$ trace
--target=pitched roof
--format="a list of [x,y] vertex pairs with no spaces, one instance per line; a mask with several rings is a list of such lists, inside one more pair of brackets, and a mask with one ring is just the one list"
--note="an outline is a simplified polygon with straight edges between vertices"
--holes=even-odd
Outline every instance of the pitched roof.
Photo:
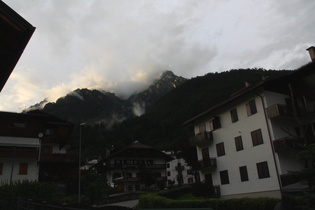
[[119,157],[142,158],[165,158],[167,162],[168,161],[174,159],[163,152],[153,147],[140,143],[137,141],[132,144],[110,155],[107,159],[110,159],[114,157]]
[[290,83],[307,76],[313,73],[315,73],[315,62],[310,62],[293,71],[292,71],[287,74],[286,75],[275,78],[257,83],[244,88],[238,91],[233,94],[228,98],[221,102],[213,106],[201,113],[184,122],[183,125],[184,126],[191,123],[197,119],[209,113],[214,111],[223,106],[239,98],[244,95],[254,91],[255,90],[259,88],[263,88],[266,90],[272,90],[276,92],[283,93],[287,93],[288,95],[288,88],[286,84]]
[[34,31],[35,31],[35,27],[34,27],[24,19],[17,13],[4,3],[5,2],[0,1],[0,32],[1,30],[0,37],[0,91],[1,91],[13,70],[24,50]]

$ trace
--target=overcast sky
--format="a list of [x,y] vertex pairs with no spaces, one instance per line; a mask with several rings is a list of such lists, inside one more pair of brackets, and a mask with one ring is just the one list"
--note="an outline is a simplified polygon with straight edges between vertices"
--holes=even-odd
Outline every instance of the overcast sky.
[[306,49],[315,44],[315,1],[310,0],[151,0],[15,0],[2,0],[33,25],[36,29],[17,65],[0,94],[0,110],[18,112],[47,98],[52,102],[76,88],[102,89],[125,97],[147,87],[163,70],[172,70],[176,75],[188,78],[205,75],[210,72],[219,72],[241,68],[290,69],[295,69],[311,60]]

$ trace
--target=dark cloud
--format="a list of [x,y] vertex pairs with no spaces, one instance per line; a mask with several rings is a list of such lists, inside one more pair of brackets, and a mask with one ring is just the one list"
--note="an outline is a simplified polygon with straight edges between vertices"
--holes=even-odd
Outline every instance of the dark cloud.
[[[315,9],[315,2],[307,0],[253,1],[248,0],[232,1],[221,1],[207,0],[203,1],[187,0],[104,0],[100,1],[94,0],[85,1],[79,0],[56,1],[52,0],[33,0],[27,1],[3,0],[37,28],[13,74],[0,96],[5,101],[10,100],[13,105],[15,110],[23,104],[32,105],[47,97],[53,100],[64,95],[69,91],[79,88],[96,88],[112,91],[124,97],[145,88],[164,70],[172,70],[175,74],[189,78],[205,74],[211,71],[222,71],[231,69],[242,68],[260,67],[268,69],[292,69],[309,61],[309,57],[305,49],[315,43],[315,21],[312,17]],[[28,98],[22,97],[24,87],[29,85],[32,91],[28,91]],[[1,104],[1,109],[12,110],[12,105]]]

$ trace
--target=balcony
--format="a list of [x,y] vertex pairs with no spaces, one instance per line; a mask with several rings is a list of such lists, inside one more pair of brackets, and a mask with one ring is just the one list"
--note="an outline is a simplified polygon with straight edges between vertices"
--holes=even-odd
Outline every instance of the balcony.
[[0,148],[0,158],[24,158],[37,159],[38,157],[38,151],[37,149],[21,148],[15,148],[15,150],[12,146],[12,148]]
[[141,168],[150,169],[166,169],[166,165],[164,164],[137,164],[139,165],[133,164],[128,164],[130,165],[124,164],[109,164],[109,168],[112,169],[143,169]]
[[67,153],[60,153],[44,154],[42,153],[40,156],[40,161],[43,162],[72,162],[72,158],[73,158],[71,154]]
[[198,146],[210,144],[212,141],[213,143],[213,133],[211,131],[209,132],[210,131],[207,131],[197,134],[189,139],[191,145],[194,146]]
[[216,158],[211,158],[207,159],[199,160],[197,164],[196,165],[196,170],[211,170],[217,168],[217,165]]
[[286,105],[276,104],[272,106],[271,106],[266,109],[268,118],[271,119],[279,117],[287,117],[292,116],[292,113],[291,112]]
[[299,144],[303,144],[303,142],[299,139],[294,139],[285,137],[285,138],[278,139],[273,141],[274,149],[276,153],[280,153],[284,152],[288,150],[295,149],[300,149],[300,148]]

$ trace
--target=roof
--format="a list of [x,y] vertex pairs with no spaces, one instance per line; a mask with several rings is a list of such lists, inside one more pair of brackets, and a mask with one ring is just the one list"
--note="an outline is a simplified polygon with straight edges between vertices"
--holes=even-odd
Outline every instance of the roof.
[[4,3],[5,2],[0,1],[0,32],[1,30],[0,37],[0,91],[2,90],[6,82],[13,70],[24,50],[34,31],[35,31],[35,27],[34,27],[24,19],[17,13]]
[[232,95],[227,99],[206,110],[203,112],[184,122],[183,125],[186,125],[207,114],[223,106],[224,105],[229,103],[235,100],[241,96],[246,94],[249,92],[253,91],[253,90],[258,88],[262,86],[263,82],[259,82],[261,83],[257,83],[244,88],[239,91],[238,91]]
[[34,110],[25,113],[21,113],[11,112],[0,111],[0,115],[3,119],[3,117],[17,118],[21,119],[24,118],[29,118],[41,120],[45,120],[46,123],[51,124],[66,125],[73,126],[73,123],[67,121],[52,115],[40,110]]
[[173,158],[161,151],[153,147],[140,143],[137,141],[132,144],[110,155],[110,156],[106,158],[109,159],[116,157],[126,157],[137,158],[141,157],[148,158],[165,158],[167,162],[168,161],[173,159]]
[[258,89],[259,88],[263,88],[266,90],[271,90],[282,93],[288,93],[288,88],[286,84],[297,80],[315,72],[315,62],[310,62],[293,71],[292,71],[287,74],[286,75],[275,78],[257,83],[244,88],[238,91],[233,94],[228,98],[212,107],[211,107],[203,112],[184,122],[183,125],[186,125],[191,123],[197,119],[216,110],[229,103],[253,91]]

